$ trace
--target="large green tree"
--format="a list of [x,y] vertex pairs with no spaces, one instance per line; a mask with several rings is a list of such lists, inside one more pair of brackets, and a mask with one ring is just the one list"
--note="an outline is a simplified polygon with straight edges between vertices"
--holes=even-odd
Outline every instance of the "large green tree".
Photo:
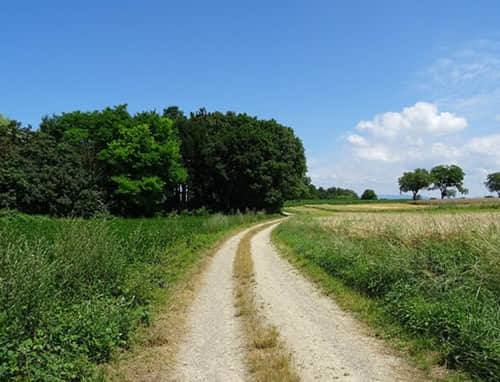
[[486,180],[485,185],[490,192],[497,192],[499,197],[500,197],[500,172],[496,172],[487,175],[487,179]]
[[430,174],[432,178],[433,186],[429,189],[439,190],[441,194],[441,199],[445,199],[443,198],[453,196],[457,192],[452,188],[456,188],[456,190],[462,194],[467,194],[468,190],[463,186],[463,182],[465,175],[464,171],[459,166],[455,165],[439,165],[431,168]]
[[412,192],[413,196],[413,200],[417,200],[418,193],[421,189],[425,189],[429,187],[432,183],[432,177],[426,169],[417,168],[413,171],[405,172],[398,180],[400,192]]
[[204,206],[210,209],[228,211],[251,209],[265,209],[271,211],[279,210],[285,200],[295,198],[305,191],[305,179],[306,165],[304,151],[301,141],[295,136],[292,129],[279,124],[274,120],[261,120],[247,115],[228,112],[224,114],[219,112],[210,113],[203,109],[186,119],[177,119],[177,124],[182,142],[181,147],[184,163],[188,172],[188,181],[184,188],[187,192],[186,200],[192,208]]
[[169,197],[173,197],[176,185],[186,180],[186,170],[181,166],[180,142],[171,120],[160,116],[154,113],[141,113],[134,117],[132,126],[120,126],[117,136],[107,144],[106,148],[99,152],[98,158],[106,163],[108,172],[112,181],[115,185],[114,193],[122,213],[142,214],[152,215]]
[[87,170],[95,186],[104,193],[106,202],[112,212],[127,215],[149,215],[165,207],[164,203],[173,198],[177,184],[184,181],[186,175],[183,169],[179,150],[180,142],[177,132],[171,120],[154,112],[146,112],[130,115],[125,104],[112,108],[106,108],[101,111],[84,112],[78,111],[45,117],[42,121],[40,130],[54,138],[58,143],[71,146],[78,155],[82,166]]

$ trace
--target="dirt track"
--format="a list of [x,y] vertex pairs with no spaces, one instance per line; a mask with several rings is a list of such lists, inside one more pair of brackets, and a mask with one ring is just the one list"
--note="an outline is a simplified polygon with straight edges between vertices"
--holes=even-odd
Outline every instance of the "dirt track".
[[[278,328],[281,336],[292,352],[299,375],[303,381],[409,381],[417,379],[405,362],[389,354],[380,342],[369,336],[351,315],[342,311],[331,299],[320,294],[314,286],[278,255],[270,240],[270,234],[275,225],[256,234],[251,242],[256,284],[254,288],[259,309],[269,322]],[[187,314],[188,332],[181,345],[173,375],[176,381],[240,381],[251,380],[244,367],[245,350],[239,321],[234,306],[234,281],[232,275],[232,265],[239,242],[248,229],[229,239],[219,250],[206,270],[197,296]]]

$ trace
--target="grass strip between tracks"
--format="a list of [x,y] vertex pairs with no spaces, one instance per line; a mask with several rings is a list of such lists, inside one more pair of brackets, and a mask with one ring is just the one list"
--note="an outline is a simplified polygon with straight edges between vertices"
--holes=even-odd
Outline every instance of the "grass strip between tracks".
[[279,337],[279,333],[277,328],[266,323],[264,317],[259,313],[255,304],[254,294],[252,286],[254,282],[254,269],[251,254],[251,239],[258,232],[270,226],[272,223],[258,227],[248,232],[239,243],[234,263],[234,270],[237,314],[242,320],[247,348],[246,364],[250,373],[257,382],[269,382],[273,381],[288,382],[296,382],[300,380],[295,370],[291,354]]

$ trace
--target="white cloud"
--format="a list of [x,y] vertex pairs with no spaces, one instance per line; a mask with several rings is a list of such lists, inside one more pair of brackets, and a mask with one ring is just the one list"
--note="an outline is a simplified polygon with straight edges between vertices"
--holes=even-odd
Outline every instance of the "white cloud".
[[465,184],[470,190],[470,196],[481,196],[487,194],[483,184],[487,174],[500,170],[500,42],[481,40],[467,42],[455,47],[442,49],[443,54],[422,70],[409,83],[415,93],[415,98],[429,101],[416,103],[400,110],[383,112],[370,119],[360,121],[344,138],[344,147],[322,163],[311,168],[311,177],[317,185],[350,187],[360,192],[367,188],[374,188],[378,193],[398,194],[397,178],[404,172],[419,167],[430,168],[439,164],[456,164],[461,166],[466,173]]
[[454,113],[444,112],[438,113],[435,105],[425,102],[417,102],[414,106],[404,108],[402,112],[388,112],[377,115],[370,121],[360,121],[356,127],[359,131],[366,131],[371,133],[376,136],[391,138],[403,134],[420,135],[425,134],[438,135],[442,135],[463,130],[467,126],[467,122],[464,118],[458,117]]
[[439,112],[435,105],[424,102],[418,102],[414,105],[405,108],[400,112],[388,112],[376,115],[371,121],[360,121],[355,128],[366,135],[353,134],[346,136],[355,157],[366,160],[384,162],[405,162],[412,161],[416,162],[432,158],[436,160],[444,159],[455,160],[462,156],[462,150],[454,146],[437,140],[438,138],[449,137],[466,128],[467,124],[466,119],[447,112]]
[[399,158],[397,155],[393,155],[386,147],[377,146],[375,147],[371,147],[361,148],[355,149],[356,155],[360,158],[372,161],[395,162],[399,160]]
[[500,156],[500,134],[494,134],[496,135],[491,135],[483,137],[473,138],[465,147],[471,152],[486,155]]
[[465,145],[465,149],[470,155],[475,157],[477,160],[482,162],[483,164],[500,166],[500,134],[494,134],[489,136],[477,137],[472,139]]
[[467,138],[464,134],[468,121],[461,116],[445,111],[441,111],[434,105],[424,102],[419,102],[412,106],[404,108],[401,112],[389,112],[376,115],[371,121],[361,121],[356,125],[357,133],[350,133],[344,137],[345,146],[333,165],[331,161],[326,161],[311,168],[310,176],[316,184],[326,186],[333,185],[352,188],[360,192],[365,188],[375,188],[380,193],[394,194],[398,193],[397,180],[403,172],[420,167],[429,169],[438,164],[458,164],[466,171],[466,185],[471,191],[471,196],[480,196],[486,193],[483,184],[486,174],[500,169],[500,133]]
[[354,145],[359,146],[368,146],[368,143],[365,138],[364,138],[359,135],[355,134],[352,134],[347,137],[348,142]]
[[424,98],[433,100],[434,103],[465,116],[470,120],[494,121],[500,101],[500,42],[488,40],[477,40],[467,42],[453,49],[446,49],[443,57],[437,59],[418,74],[418,86],[421,90]]
[[440,142],[435,142],[437,143],[432,143],[431,149],[431,153],[436,157],[447,158],[445,159],[456,160],[461,157],[462,157],[463,153],[463,149],[448,145],[444,143]]

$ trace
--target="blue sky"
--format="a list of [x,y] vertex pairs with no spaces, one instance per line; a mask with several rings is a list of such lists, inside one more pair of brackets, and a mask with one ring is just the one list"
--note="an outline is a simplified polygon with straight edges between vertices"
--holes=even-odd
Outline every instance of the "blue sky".
[[36,127],[42,115],[79,109],[92,110],[128,102],[131,112],[176,104],[188,113],[204,106],[209,110],[234,110],[277,120],[294,128],[304,142],[311,178],[316,185],[349,187],[359,192],[366,188],[373,188],[380,194],[398,193],[397,178],[403,171],[443,163],[457,163],[465,169],[472,196],[487,194],[482,183],[487,172],[500,171],[500,3],[496,1],[259,1],[248,2],[226,1],[20,1],[3,3],[0,27],[0,113]]

